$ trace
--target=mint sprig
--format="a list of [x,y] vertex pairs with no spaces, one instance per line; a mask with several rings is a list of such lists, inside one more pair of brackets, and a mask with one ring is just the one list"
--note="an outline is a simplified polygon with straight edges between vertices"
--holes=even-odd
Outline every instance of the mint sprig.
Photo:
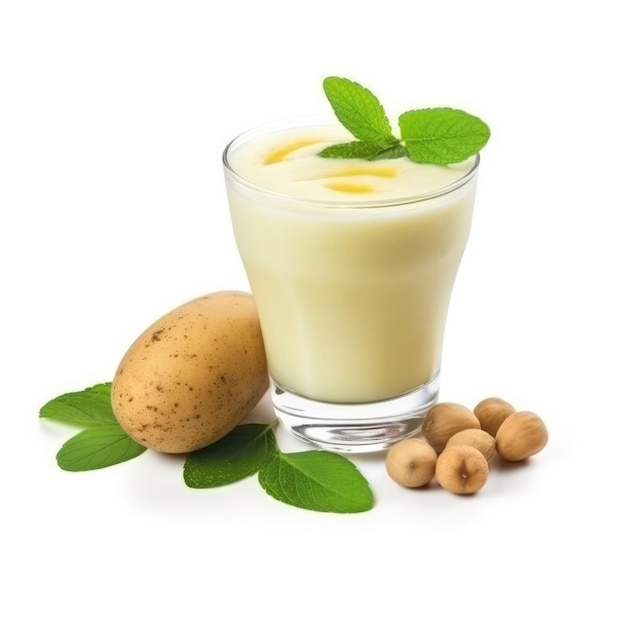
[[387,116],[381,103],[371,91],[358,83],[342,77],[327,77],[323,83],[324,91],[339,121],[358,141],[331,145],[319,152],[319,156],[326,158],[349,158],[370,160],[389,159],[406,156],[414,162],[446,165],[463,161],[477,153],[484,147],[490,136],[490,129],[481,119],[462,110],[450,108],[433,108],[410,110],[399,116],[400,139],[394,136]]

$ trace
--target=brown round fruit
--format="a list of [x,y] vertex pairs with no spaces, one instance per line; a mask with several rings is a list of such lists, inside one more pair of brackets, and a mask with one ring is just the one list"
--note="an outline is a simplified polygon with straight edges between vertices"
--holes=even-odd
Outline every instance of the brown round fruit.
[[450,437],[460,431],[470,428],[480,428],[480,424],[479,420],[470,409],[460,404],[448,402],[443,402],[434,405],[428,412],[422,425],[422,434],[438,454],[444,449]]
[[495,439],[497,453],[505,460],[514,462],[523,460],[539,452],[548,444],[548,431],[542,419],[536,414],[530,411],[519,411],[506,418],[498,430]]
[[420,487],[427,484],[434,477],[437,458],[435,450],[425,441],[421,439],[409,438],[398,442],[388,449],[385,460],[387,472],[392,479],[401,486],[413,488]]
[[480,451],[470,445],[453,445],[445,448],[438,458],[436,466],[436,478],[440,485],[446,490],[459,495],[473,494],[483,487],[488,477],[489,471],[488,462]]
[[497,397],[491,397],[483,400],[476,405],[473,412],[478,417],[482,429],[494,437],[503,421],[510,415],[515,412],[514,406],[502,399]]

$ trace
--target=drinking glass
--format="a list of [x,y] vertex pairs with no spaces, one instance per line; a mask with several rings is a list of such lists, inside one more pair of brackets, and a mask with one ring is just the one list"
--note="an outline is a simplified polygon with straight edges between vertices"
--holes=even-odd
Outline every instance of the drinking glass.
[[[459,175],[450,183],[410,194],[403,190],[383,200],[368,199],[368,194],[337,194],[337,200],[320,199],[297,191],[278,191],[264,187],[263,174],[253,182],[237,161],[256,142],[270,141],[294,124],[313,137],[318,127],[305,128],[300,121],[259,126],[240,135],[226,146],[223,155],[226,188],[235,240],[257,307],[267,355],[272,404],[279,421],[296,437],[316,447],[343,452],[368,452],[385,449],[401,439],[418,434],[425,415],[438,398],[443,339],[450,297],[470,231],[480,155],[453,169]],[[417,177],[422,166],[415,164]]]

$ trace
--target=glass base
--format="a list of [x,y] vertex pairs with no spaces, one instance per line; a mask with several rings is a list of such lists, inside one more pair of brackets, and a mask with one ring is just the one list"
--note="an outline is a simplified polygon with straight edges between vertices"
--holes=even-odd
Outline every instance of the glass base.
[[419,434],[425,415],[437,400],[439,391],[439,373],[427,383],[410,392],[388,400],[358,404],[339,404],[317,401],[298,395],[271,379],[271,398],[276,415],[283,425],[298,439],[310,445],[323,449],[347,453],[375,452],[388,448],[398,441]]

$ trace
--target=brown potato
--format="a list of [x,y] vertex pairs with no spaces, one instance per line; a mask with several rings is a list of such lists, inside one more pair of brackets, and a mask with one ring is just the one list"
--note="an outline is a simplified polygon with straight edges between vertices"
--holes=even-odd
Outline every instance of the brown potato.
[[161,452],[182,453],[202,448],[222,438],[241,422],[267,391],[269,383],[264,346],[253,297],[248,293],[236,291],[222,291],[197,298],[175,309],[152,324],[130,347],[120,363],[113,380],[111,398],[115,417],[131,438],[147,447]]

